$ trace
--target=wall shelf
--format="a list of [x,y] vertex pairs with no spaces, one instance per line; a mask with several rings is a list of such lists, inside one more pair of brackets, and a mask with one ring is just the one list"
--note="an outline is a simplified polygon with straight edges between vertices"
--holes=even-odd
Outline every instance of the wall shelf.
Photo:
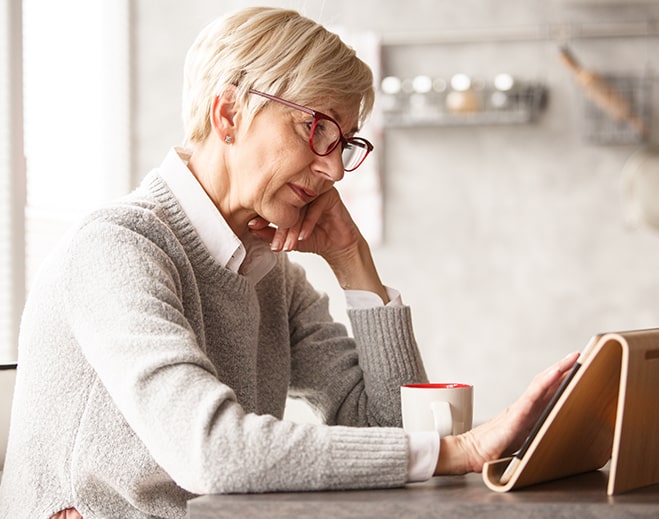
[[600,39],[637,38],[659,37],[659,21],[650,20],[639,22],[625,22],[586,24],[581,23],[533,26],[480,29],[447,29],[432,34],[406,33],[385,35],[381,42],[383,46],[434,45],[521,42],[531,42]]
[[447,99],[451,92],[441,94],[435,93],[388,96],[384,94],[379,94],[384,97],[383,122],[385,127],[394,128],[460,126],[529,124],[534,122],[547,103],[547,90],[542,84],[532,83],[518,86],[510,92],[503,92],[492,87],[482,87],[477,90],[461,93],[471,99],[459,110],[451,110]]
[[420,115],[402,114],[385,114],[384,121],[384,127],[389,128],[433,127],[454,126],[503,125],[528,124],[534,120],[529,110],[519,109],[503,112],[483,112],[459,114],[449,114],[445,113],[439,114]]

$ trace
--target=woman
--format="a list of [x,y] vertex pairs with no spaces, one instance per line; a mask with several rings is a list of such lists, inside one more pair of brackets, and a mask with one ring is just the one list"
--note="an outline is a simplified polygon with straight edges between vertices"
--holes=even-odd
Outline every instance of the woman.
[[[403,305],[399,294],[382,284],[366,244],[333,185],[365,159],[373,146],[355,135],[373,104],[372,72],[334,34],[292,11],[254,7],[216,21],[201,33],[186,58],[183,112],[186,132],[185,148],[173,150],[131,195],[90,215],[49,257],[31,291],[23,317],[17,387],[1,497],[3,517],[122,517],[184,517],[186,501],[198,493],[394,487],[436,475],[480,470],[484,462],[516,447],[564,373],[575,360],[573,355],[539,376],[516,404],[493,420],[461,436],[440,438],[433,434],[408,435],[401,429],[399,385],[427,379],[413,335],[409,308]],[[326,260],[349,299],[354,340],[329,315],[326,298],[317,293],[283,251],[315,252]],[[325,424],[295,424],[282,420],[287,395],[307,399],[318,411]]]

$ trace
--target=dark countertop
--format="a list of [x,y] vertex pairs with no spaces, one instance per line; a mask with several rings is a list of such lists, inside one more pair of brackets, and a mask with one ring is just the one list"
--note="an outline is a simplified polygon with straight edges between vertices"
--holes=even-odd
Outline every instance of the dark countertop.
[[208,495],[195,498],[188,503],[188,515],[189,519],[250,518],[330,518],[334,519],[353,518],[385,518],[408,519],[438,517],[463,518],[483,517],[494,518],[589,518],[595,519],[633,517],[659,518],[659,484],[609,497],[606,492],[608,473],[603,469],[502,494],[493,492],[486,487],[480,474],[434,478],[428,482],[409,485],[403,488],[375,490],[237,495]]

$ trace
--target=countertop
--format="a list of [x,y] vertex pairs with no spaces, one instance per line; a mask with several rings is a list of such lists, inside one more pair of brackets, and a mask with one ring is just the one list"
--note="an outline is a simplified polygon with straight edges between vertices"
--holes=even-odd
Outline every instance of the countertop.
[[615,496],[608,496],[606,492],[608,471],[595,471],[502,494],[493,492],[486,487],[480,474],[470,474],[463,476],[438,477],[424,483],[411,484],[401,488],[378,490],[341,491],[236,495],[208,495],[195,498],[188,503],[189,519],[250,518],[330,518],[334,519],[353,518],[386,518],[407,519],[436,517],[467,518],[479,517],[498,518],[590,518],[659,517],[659,483]]

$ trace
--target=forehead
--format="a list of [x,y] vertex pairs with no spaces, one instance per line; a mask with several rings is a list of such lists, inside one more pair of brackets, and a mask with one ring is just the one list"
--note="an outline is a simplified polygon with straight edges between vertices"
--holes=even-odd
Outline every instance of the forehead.
[[308,106],[315,110],[330,116],[338,122],[345,133],[355,133],[359,128],[359,118],[360,102],[334,102],[328,99],[312,103]]

